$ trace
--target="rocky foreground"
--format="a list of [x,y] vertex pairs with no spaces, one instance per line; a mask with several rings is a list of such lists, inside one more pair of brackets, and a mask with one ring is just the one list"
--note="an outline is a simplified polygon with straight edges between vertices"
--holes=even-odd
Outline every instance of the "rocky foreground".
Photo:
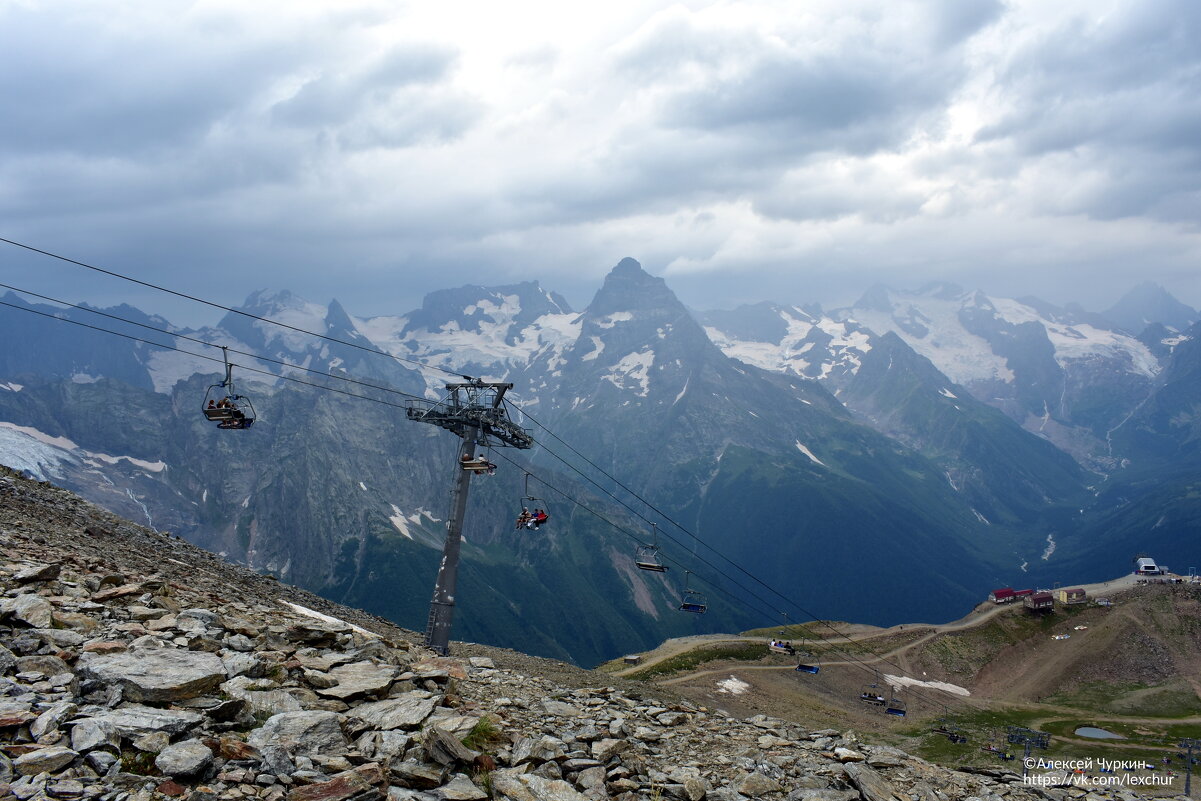
[[1011,772],[952,772],[891,748],[860,744],[853,732],[813,731],[762,716],[743,721],[688,703],[654,700],[652,688],[606,686],[606,676],[508,652],[443,659],[415,644],[415,636],[356,610],[346,609],[227,563],[178,539],[122,521],[66,492],[0,468],[0,788],[0,799],[142,801],[163,797],[305,801],[479,801],[489,797],[511,801],[661,801],[738,801],[757,797],[775,801],[912,801],[1137,798],[1130,791],[1033,787]]

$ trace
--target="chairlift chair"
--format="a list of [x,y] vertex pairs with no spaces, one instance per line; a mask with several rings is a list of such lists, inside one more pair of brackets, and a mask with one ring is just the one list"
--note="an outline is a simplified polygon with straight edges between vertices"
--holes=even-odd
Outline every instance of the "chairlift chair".
[[875,673],[875,680],[871,683],[862,686],[859,696],[859,700],[875,706],[884,706],[887,702],[887,700],[881,691],[879,680],[879,674],[877,670]]
[[690,571],[686,571],[686,578],[685,587],[678,610],[693,613],[702,614],[707,611],[707,604],[704,595],[694,590],[690,589]]
[[802,664],[796,665],[795,671],[811,674],[818,674],[821,666],[816,665]]
[[890,694],[890,698],[888,700],[884,710],[885,714],[901,717],[905,717],[907,713],[905,701],[894,694]]
[[546,521],[538,522],[531,517],[523,522],[523,517],[531,515],[535,509],[540,509],[549,517],[548,505],[544,499],[532,495],[529,486],[530,473],[526,472],[524,476],[524,493],[520,500],[521,513],[518,518],[518,528],[527,528],[535,531]]
[[669,567],[662,563],[657,542],[657,524],[652,522],[652,542],[647,545],[639,545],[636,550],[635,563],[637,568],[648,571],[662,573],[667,571]]
[[208,421],[217,423],[220,429],[245,429],[251,427],[257,417],[252,403],[248,397],[236,393],[232,376],[232,365],[229,361],[227,347],[222,346],[225,375],[223,382],[209,386],[202,402],[202,412]]

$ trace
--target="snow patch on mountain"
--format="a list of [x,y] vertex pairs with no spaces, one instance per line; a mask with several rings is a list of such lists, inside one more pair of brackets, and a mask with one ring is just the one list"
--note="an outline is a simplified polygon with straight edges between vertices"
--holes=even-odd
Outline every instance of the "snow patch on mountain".
[[626,311],[621,312],[615,312],[600,318],[595,321],[596,326],[602,329],[611,329],[618,323],[633,320],[633,313]]
[[594,350],[593,350],[581,357],[581,361],[591,361],[597,359],[603,351],[605,346],[603,341],[599,337],[591,336],[589,338],[593,346]]
[[1159,371],[1159,362],[1146,346],[1135,338],[1113,330],[1101,329],[1086,323],[1069,324],[1040,315],[1035,309],[1015,300],[999,298],[989,298],[1000,317],[1006,321],[1015,324],[1034,322],[1043,326],[1054,348],[1056,362],[1065,367],[1071,362],[1103,358],[1115,359],[1128,362],[1131,372],[1153,378]]
[[[484,298],[463,308],[463,312],[470,324],[465,326],[457,320],[450,320],[431,330],[424,328],[410,328],[410,317],[351,318],[356,328],[374,344],[393,356],[417,360],[431,366],[455,372],[473,373],[481,368],[501,374],[527,365],[537,359],[546,358],[549,370],[558,369],[564,362],[563,353],[577,341],[582,326],[580,315],[573,313],[547,313],[522,326],[516,321],[522,310],[519,295],[509,294]],[[439,390],[446,376],[426,371],[427,382]]]
[[408,520],[401,509],[394,504],[390,504],[393,514],[388,518],[401,535],[413,541],[415,539],[410,532],[408,525]]
[[649,370],[653,365],[655,357],[654,351],[650,349],[627,354],[611,367],[609,372],[601,377],[620,389],[627,390],[638,388],[636,394],[645,398],[649,393]]
[[799,441],[794,442],[796,447],[813,462],[824,467],[824,463],[814,455],[810,449]]
[[315,340],[308,332],[327,334],[326,319],[330,311],[327,306],[307,301],[285,290],[278,292],[258,292],[248,298],[247,307],[252,313],[302,331],[296,331],[271,323],[256,320],[253,325],[262,332],[266,345],[278,341],[283,348],[294,353],[304,352],[314,344]]
[[879,335],[892,330],[918,353],[927,358],[945,375],[957,384],[969,384],[975,381],[999,380],[1008,383],[1015,378],[1004,358],[994,353],[986,339],[965,330],[958,316],[967,298],[923,295],[906,297],[904,303],[894,303],[891,312],[870,308],[857,308],[842,313]]
[[[775,372],[789,372],[810,377],[828,378],[832,373],[853,374],[859,370],[863,354],[871,350],[871,333],[860,329],[854,320],[840,321],[826,317],[816,318],[797,308],[782,308],[774,310],[785,326],[786,332],[779,342],[740,339],[714,326],[705,326],[704,330],[709,337],[727,356],[763,369]],[[815,340],[825,342],[824,350],[815,350]],[[810,368],[815,364],[821,365],[817,371]]]
[[128,456],[116,456],[84,449],[68,438],[49,435],[35,428],[17,425],[6,421],[0,421],[0,461],[16,469],[25,470],[41,480],[46,480],[50,477],[61,478],[62,474],[58,467],[64,464],[82,464],[100,468],[106,465],[113,466],[125,462],[148,473],[160,473],[167,468],[163,461],[152,462]]

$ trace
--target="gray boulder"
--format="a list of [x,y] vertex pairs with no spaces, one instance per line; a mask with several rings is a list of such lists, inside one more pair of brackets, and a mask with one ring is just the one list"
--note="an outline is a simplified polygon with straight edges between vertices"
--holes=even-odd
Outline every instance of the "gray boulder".
[[226,677],[225,668],[220,658],[212,653],[174,649],[152,649],[133,652],[106,654],[85,653],[79,660],[78,671],[84,679],[93,679],[109,684],[117,684],[123,688],[124,696],[127,700],[155,703],[165,703],[197,697],[218,686]]
[[169,745],[160,752],[155,760],[155,765],[163,774],[177,778],[197,776],[209,766],[213,759],[213,752],[199,740],[193,739]]
[[425,691],[412,691],[401,696],[380,701],[365,703],[357,706],[348,713],[354,719],[363,723],[365,727],[383,731],[398,729],[415,729],[423,724],[438,704],[438,697]]
[[292,756],[341,756],[349,750],[349,744],[341,728],[341,714],[327,711],[300,711],[274,715],[262,726],[251,733],[247,741],[260,750],[274,745],[281,747]]
[[163,732],[173,736],[184,732],[202,722],[204,718],[201,714],[179,710],[157,709],[145,706],[131,705],[109,711],[93,717],[93,721],[110,724],[125,738],[133,740],[154,732]]

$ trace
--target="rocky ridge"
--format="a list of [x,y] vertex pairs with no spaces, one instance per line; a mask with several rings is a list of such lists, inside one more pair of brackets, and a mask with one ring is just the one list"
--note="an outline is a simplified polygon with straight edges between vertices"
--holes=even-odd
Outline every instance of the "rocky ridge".
[[498,649],[457,644],[455,657],[440,657],[415,644],[417,635],[229,564],[176,538],[128,523],[55,487],[0,468],[0,757],[0,800],[135,801],[180,797],[195,801],[384,801],[542,801],[657,801],[665,796],[676,801],[950,801],[954,799],[1134,799],[1133,792],[1031,786],[1013,772],[953,772],[891,748],[861,743],[853,732],[807,731],[794,723],[762,716],[740,720],[636,684],[614,685],[612,677]]

